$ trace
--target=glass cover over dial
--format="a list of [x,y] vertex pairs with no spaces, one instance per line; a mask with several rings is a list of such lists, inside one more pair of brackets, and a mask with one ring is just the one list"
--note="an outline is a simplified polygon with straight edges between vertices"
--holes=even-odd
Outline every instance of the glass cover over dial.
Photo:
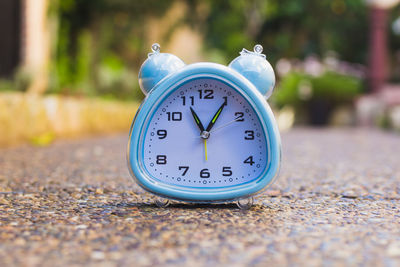
[[267,145],[267,139],[258,116],[250,104],[239,92],[229,85],[219,80],[211,78],[201,78],[191,80],[178,87],[164,99],[152,113],[143,137],[142,164],[149,174],[154,179],[177,186],[214,188],[239,185],[255,180],[264,172],[269,160]]

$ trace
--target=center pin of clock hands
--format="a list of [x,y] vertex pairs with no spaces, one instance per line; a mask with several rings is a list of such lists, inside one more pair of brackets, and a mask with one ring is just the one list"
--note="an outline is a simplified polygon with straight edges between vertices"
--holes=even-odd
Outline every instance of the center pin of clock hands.
[[207,140],[210,136],[210,132],[212,128],[216,122],[225,106],[226,106],[226,102],[224,102],[219,108],[209,123],[206,129],[204,129],[204,127],[195,111],[194,111],[192,107],[190,107],[191,112],[194,119],[196,123],[200,130],[200,136],[204,141],[205,160],[207,161],[208,160],[207,147]]
[[238,117],[233,120],[226,123],[216,128],[209,132],[202,131],[200,136],[192,137],[196,139],[199,138],[199,137],[204,139],[205,138],[207,139],[211,133],[214,133],[240,120],[240,117]]

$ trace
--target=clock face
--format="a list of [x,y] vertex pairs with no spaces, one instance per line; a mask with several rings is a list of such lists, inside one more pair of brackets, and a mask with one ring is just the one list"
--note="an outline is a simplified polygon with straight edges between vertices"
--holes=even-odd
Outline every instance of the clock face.
[[267,146],[267,138],[258,116],[248,101],[234,88],[219,80],[211,78],[192,79],[176,88],[157,105],[146,124],[146,129],[142,137],[143,147],[141,154],[142,165],[152,178],[161,182],[178,186],[204,188],[215,188],[239,185],[253,181],[259,177],[265,171],[270,159]]

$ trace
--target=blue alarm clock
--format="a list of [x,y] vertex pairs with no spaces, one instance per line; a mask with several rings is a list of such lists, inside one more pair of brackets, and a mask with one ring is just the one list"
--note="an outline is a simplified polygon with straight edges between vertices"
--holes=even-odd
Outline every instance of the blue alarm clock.
[[271,95],[275,82],[274,71],[262,52],[262,45],[256,45],[253,52],[243,49],[239,56],[227,66],[214,63],[198,63],[187,65],[180,59],[172,54],[161,53],[159,44],[152,44],[152,51],[141,67],[139,74],[139,85],[146,97],[137,112],[131,127],[127,152],[128,165],[132,176],[142,188],[158,196],[156,204],[160,206],[167,206],[170,199],[190,202],[209,203],[236,201],[240,208],[249,208],[253,202],[253,195],[259,193],[273,182],[279,170],[281,154],[279,132],[272,112],[266,100]]

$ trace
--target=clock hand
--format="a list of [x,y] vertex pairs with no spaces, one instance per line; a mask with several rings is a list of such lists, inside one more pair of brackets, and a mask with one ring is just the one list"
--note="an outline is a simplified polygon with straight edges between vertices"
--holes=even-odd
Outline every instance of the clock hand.
[[204,131],[204,127],[201,122],[198,116],[195,112],[191,106],[190,108],[191,112],[194,119],[196,123],[200,130],[201,136],[199,137],[203,138],[204,142],[204,146],[205,158],[206,162],[208,160],[207,145],[207,139],[209,136],[208,132],[206,132]]
[[217,128],[216,128],[212,131],[209,133],[213,133],[227,126],[228,126],[233,123],[239,120],[241,118],[235,118],[235,119],[229,122],[224,124]]
[[204,139],[204,144],[205,158],[206,162],[208,160],[207,145],[207,139]]
[[207,127],[206,131],[209,132],[212,128],[214,125],[216,121],[220,115],[223,109],[226,105],[226,102],[224,102],[217,111],[211,120]]
[[[241,119],[239,118],[240,117],[236,118],[233,120],[224,124],[219,127],[214,129],[207,134],[209,134],[213,133],[223,128],[224,128],[237,121]],[[200,137],[201,138],[205,138],[201,136],[196,136],[192,138],[196,138],[196,139]]]
[[200,130],[200,132],[203,132],[204,131],[204,127],[201,122],[199,118],[191,106],[190,108],[191,112],[194,119],[196,123]]

